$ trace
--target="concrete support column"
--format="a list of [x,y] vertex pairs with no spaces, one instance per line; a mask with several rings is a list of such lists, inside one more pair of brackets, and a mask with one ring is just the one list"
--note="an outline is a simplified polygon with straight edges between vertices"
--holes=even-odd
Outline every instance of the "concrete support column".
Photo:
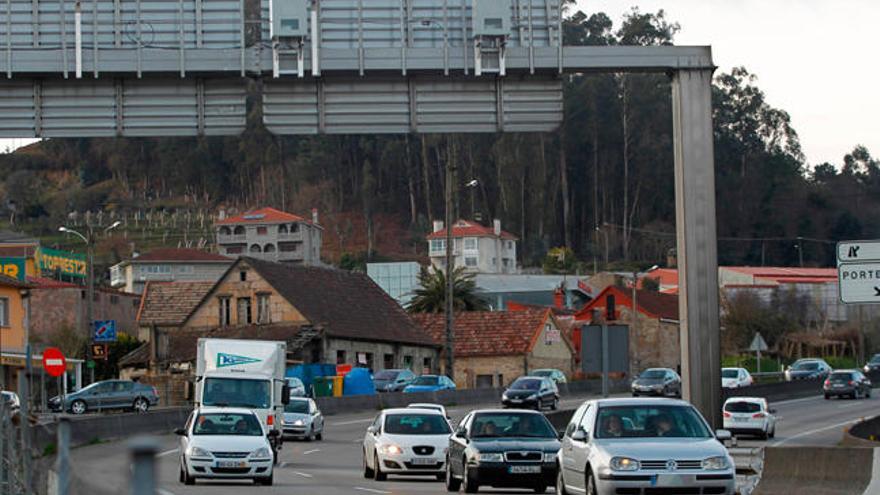
[[675,72],[672,86],[677,244],[679,279],[679,309],[683,397],[699,409],[714,428],[721,428],[720,336],[715,199],[714,155],[711,96],[712,69],[680,69]]

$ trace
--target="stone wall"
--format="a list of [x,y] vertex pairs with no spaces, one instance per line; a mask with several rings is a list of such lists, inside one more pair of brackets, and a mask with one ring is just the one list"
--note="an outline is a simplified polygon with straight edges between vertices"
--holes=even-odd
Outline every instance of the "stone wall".
[[[55,288],[35,289],[31,290],[31,339],[48,342],[51,335],[60,328],[82,329],[86,318],[86,288]],[[141,298],[137,295],[100,290],[96,290],[93,306],[93,319],[98,320],[116,320],[117,332],[138,336],[136,318]]]
[[[351,364],[355,366],[367,367],[377,371],[388,368],[409,368],[417,374],[425,372],[434,373],[438,371],[438,350],[430,347],[411,346],[411,345],[328,338],[325,350],[324,362],[340,364]],[[359,354],[369,354],[363,357],[372,357],[372,362],[365,363],[359,362]],[[393,356],[391,360],[391,366],[385,366],[385,355]],[[339,352],[345,353],[343,357]]]

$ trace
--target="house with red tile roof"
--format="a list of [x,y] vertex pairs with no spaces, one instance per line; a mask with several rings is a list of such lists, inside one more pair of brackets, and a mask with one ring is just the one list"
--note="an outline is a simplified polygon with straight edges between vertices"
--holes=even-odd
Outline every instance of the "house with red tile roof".
[[226,256],[233,257],[247,256],[268,261],[310,266],[320,266],[323,227],[319,224],[317,208],[312,210],[310,219],[269,207],[263,207],[238,215],[219,219],[214,224],[220,253]]
[[168,248],[158,248],[149,252],[135,256],[131,259],[120,262],[110,268],[111,286],[131,293],[141,294],[148,282],[179,282],[198,281],[215,282],[235,260],[216,253],[198,249]]
[[632,290],[611,285],[607,287],[575,315],[575,324],[572,334],[572,339],[577,353],[581,356],[581,334],[584,325],[600,325],[604,322],[610,325],[624,326],[628,333],[630,372],[634,373],[649,367],[667,367],[675,369],[680,363],[678,295],[660,293],[655,291],[637,290],[634,305]]
[[[502,230],[500,220],[495,219],[491,228],[472,221],[460,219],[453,224],[451,233],[453,241],[454,267],[465,267],[467,272],[486,274],[518,274],[517,257],[517,236]],[[433,231],[426,237],[431,262],[434,267],[446,270],[446,238],[447,232],[442,221],[433,221]]]
[[[455,314],[454,325],[455,380],[458,388],[473,388],[504,387],[518,377],[536,369],[547,368],[561,369],[568,376],[572,374],[573,357],[571,344],[560,330],[558,321],[549,308],[525,308],[518,311],[499,311],[463,312]],[[441,313],[418,313],[411,316],[438,345],[445,344],[445,315]],[[446,362],[441,356],[441,364]]]

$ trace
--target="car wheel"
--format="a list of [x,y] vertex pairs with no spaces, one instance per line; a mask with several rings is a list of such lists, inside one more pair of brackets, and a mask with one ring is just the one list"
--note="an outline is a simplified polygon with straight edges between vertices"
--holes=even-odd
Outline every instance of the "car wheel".
[[86,403],[82,400],[75,400],[71,405],[71,412],[74,414],[79,415],[83,414],[87,411],[87,407]]
[[870,399],[871,397],[871,388],[867,389],[865,393],[865,397]]
[[769,434],[769,438],[775,438],[775,425],[774,425]]
[[309,434],[305,436],[304,440],[307,442],[312,442],[315,438],[315,434],[313,429],[310,429],[310,430]]
[[323,431],[317,433],[315,438],[317,439],[315,440],[322,441],[323,439]]
[[185,464],[181,464],[181,481],[186,485],[190,486],[195,484],[195,478],[190,476],[189,475]]
[[538,494],[542,494],[546,492],[547,488],[546,486],[541,485],[539,486],[534,487],[534,492]]
[[559,405],[559,400],[558,398],[554,398],[553,402],[551,404],[550,408],[552,411],[556,411],[558,409]]
[[479,489],[479,484],[472,474],[470,469],[467,464],[467,460],[463,460],[463,484],[465,493],[477,493]]
[[568,495],[565,485],[564,478],[561,465],[558,470],[555,489],[555,493],[558,495]]
[[825,395],[824,393],[824,399],[826,400],[830,400],[830,395],[826,393]]
[[149,409],[149,403],[145,398],[139,397],[134,401],[133,406],[133,410],[138,413],[146,413]]
[[381,471],[381,466],[377,454],[374,457],[374,481],[387,481],[387,475]]
[[449,459],[447,457],[446,463],[445,484],[448,492],[458,492],[461,486],[461,480],[454,477]]
[[369,467],[367,460],[367,456],[365,451],[364,450],[363,457],[363,475],[365,479],[369,479],[373,478],[374,474],[374,470]]
[[274,473],[273,473],[268,476],[269,477],[255,479],[255,482],[264,486],[272,486],[274,481]]
[[444,473],[440,473],[436,474],[436,480],[439,481],[445,481],[446,476],[445,471]]
[[594,476],[591,469],[587,471],[586,486],[586,495],[597,495],[597,488]]

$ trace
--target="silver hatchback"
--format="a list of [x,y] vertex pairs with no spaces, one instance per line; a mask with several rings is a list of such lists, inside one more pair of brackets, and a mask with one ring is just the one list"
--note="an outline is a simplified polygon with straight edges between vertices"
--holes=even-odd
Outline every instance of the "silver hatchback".
[[671,493],[684,488],[703,494],[733,495],[735,491],[735,465],[721,441],[730,438],[730,433],[722,430],[713,434],[707,422],[693,406],[684,401],[672,399],[600,399],[586,402],[579,407],[565,431],[558,459],[560,467],[557,482],[557,494],[585,493],[589,495],[641,494],[653,489],[659,493]]

